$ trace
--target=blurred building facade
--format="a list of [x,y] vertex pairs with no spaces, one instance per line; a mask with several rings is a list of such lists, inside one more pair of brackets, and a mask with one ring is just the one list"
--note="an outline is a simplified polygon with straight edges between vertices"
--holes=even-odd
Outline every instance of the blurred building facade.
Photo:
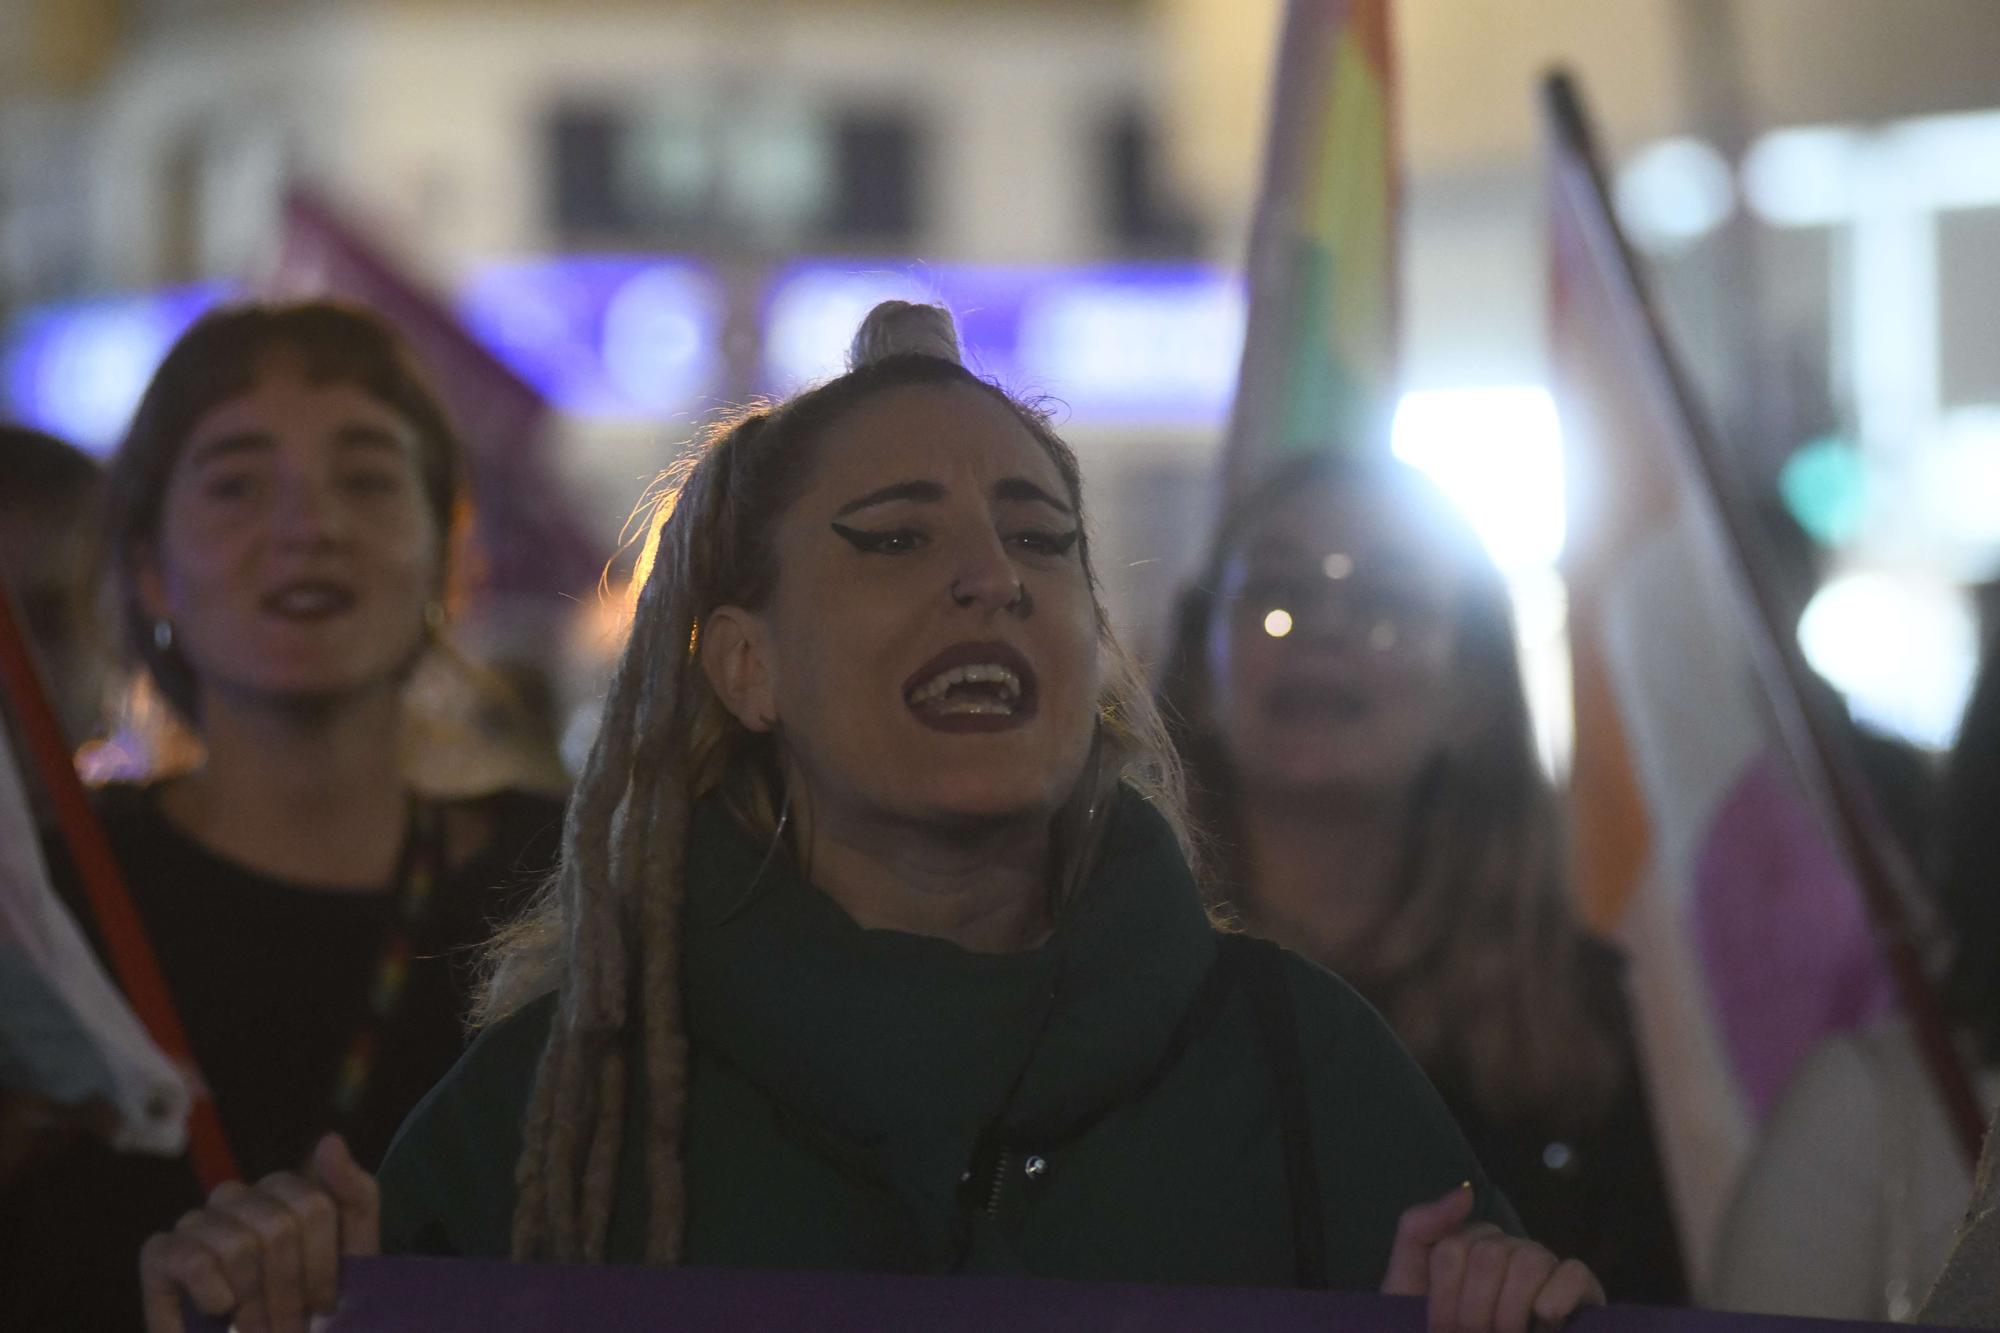
[[[0,101],[0,313],[67,298],[254,274],[270,262],[284,189],[301,180],[328,194],[434,283],[455,289],[481,261],[549,255],[644,254],[699,258],[721,288],[719,377],[687,412],[774,388],[762,355],[771,274],[796,256],[1032,266],[1195,257],[1203,229],[1174,195],[1158,130],[1163,64],[1147,7],[1132,2],[922,3],[441,3],[430,0],[12,2],[9,30],[27,33]],[[600,413],[575,425],[574,476],[613,530],[686,421]],[[1141,460],[1118,430],[1098,431],[1096,473],[1165,459],[1176,475],[1195,471],[1206,433],[1153,426]],[[1154,600],[1152,588],[1117,590],[1125,604]]]
[[[58,300],[247,276],[269,261],[279,201],[288,182],[325,191],[444,291],[484,290],[495,264],[558,257],[628,255],[693,263],[642,275],[655,304],[698,288],[713,293],[713,317],[698,325],[714,359],[689,394],[575,412],[569,478],[609,531],[704,408],[784,386],[780,285],[795,257],[1057,274],[1104,265],[1182,266],[1180,286],[1112,285],[1122,304],[1072,302],[1069,340],[1101,379],[1154,383],[1206,362],[1224,401],[1093,412],[1088,385],[1031,372],[1022,386],[1077,403],[1071,426],[1090,472],[1112,597],[1143,645],[1195,551],[1231,367],[1237,310],[1184,271],[1192,263],[1227,278],[1239,262],[1260,161],[1279,0],[0,0],[0,321]],[[1543,381],[1540,180],[1533,80],[1550,63],[1571,66],[1591,95],[1623,174],[1630,222],[1656,264],[1668,315],[1728,437],[1775,496],[1800,450],[1821,443],[1819,490],[1872,478],[1873,517],[1818,536],[1949,579],[1975,579],[2000,554],[2000,529],[1941,550],[1924,496],[1990,493],[2000,514],[2000,302],[1986,300],[2000,196],[1948,162],[1978,153],[1970,120],[1956,139],[1922,130],[1937,118],[2000,107],[2000,9],[1986,0],[1400,0],[1401,115],[1407,164],[1406,359],[1412,449],[1449,470],[1452,451],[1517,451],[1515,491],[1487,494],[1489,528],[1561,487]],[[1560,631],[1560,593],[1545,563],[1561,534],[1516,534],[1529,635],[1548,645]],[[1816,213],[1786,191],[1814,169],[1865,188],[1822,190]],[[1837,138],[1771,158],[1776,131],[1833,127]],[[529,318],[496,296],[499,326]]]

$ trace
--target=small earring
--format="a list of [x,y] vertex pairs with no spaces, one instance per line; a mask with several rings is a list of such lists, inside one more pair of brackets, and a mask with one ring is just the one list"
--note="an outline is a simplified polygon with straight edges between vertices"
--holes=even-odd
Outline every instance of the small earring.
[[434,635],[441,634],[446,624],[446,612],[442,601],[432,600],[426,604],[424,611],[424,625]]
[[157,651],[164,652],[171,650],[174,644],[174,633],[171,623],[163,617],[154,621],[152,627],[152,642]]

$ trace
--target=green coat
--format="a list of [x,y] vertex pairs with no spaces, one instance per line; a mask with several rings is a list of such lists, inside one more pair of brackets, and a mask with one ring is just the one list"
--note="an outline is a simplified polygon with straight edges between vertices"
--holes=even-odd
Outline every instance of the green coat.
[[[1116,808],[1097,869],[1044,946],[1011,955],[972,954],[939,939],[860,927],[711,803],[698,811],[691,831],[684,981],[692,1053],[684,1152],[689,1203],[685,1262],[704,1265],[916,1273],[965,1272],[1148,1282],[1292,1285],[1298,1252],[1273,1049],[1244,986],[1217,982],[1218,938],[1164,820],[1130,793]],[[1328,972],[1274,949],[1261,953],[1292,998],[1310,1133],[1331,1286],[1365,1291],[1379,1286],[1400,1212],[1472,1180],[1480,1215],[1517,1229],[1425,1077],[1368,1005]],[[406,1122],[381,1171],[387,1252],[503,1258],[508,1253],[520,1122],[554,1009],[547,997],[488,1030]],[[627,1133],[608,1246],[614,1261],[642,1255],[646,1186],[639,1135]]]

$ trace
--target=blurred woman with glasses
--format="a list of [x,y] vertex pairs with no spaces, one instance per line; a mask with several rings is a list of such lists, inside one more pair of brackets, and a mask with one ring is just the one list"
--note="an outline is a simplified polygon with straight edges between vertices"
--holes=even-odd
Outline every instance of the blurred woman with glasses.
[[1567,897],[1558,809],[1532,742],[1506,586],[1463,518],[1421,475],[1395,462],[1316,456],[1286,463],[1224,517],[1204,573],[1181,600],[1162,698],[1189,767],[1190,803],[1216,863],[1217,881],[1240,923],[1339,972],[1380,1009],[1441,1090],[1478,1156],[1538,1239],[1586,1259],[1615,1301],[1676,1303],[1686,1292],[1624,997],[1620,957],[1579,925]]

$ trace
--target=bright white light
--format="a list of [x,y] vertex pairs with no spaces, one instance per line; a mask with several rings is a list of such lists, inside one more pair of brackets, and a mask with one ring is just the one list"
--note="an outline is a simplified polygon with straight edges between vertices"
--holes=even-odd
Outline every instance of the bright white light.
[[1885,137],[1885,146],[1906,194],[1921,195],[1928,207],[1939,210],[1990,207],[2000,200],[2000,112],[1981,111],[1919,118],[1898,123]]
[[783,282],[771,297],[766,324],[766,369],[774,389],[783,394],[845,371],[848,346],[867,313],[882,301],[896,299],[919,302],[936,301],[936,294],[912,277],[897,272],[831,272],[810,269]]
[[1392,426],[1392,448],[1397,457],[1426,473],[1463,509],[1497,565],[1506,572],[1554,565],[1565,537],[1565,498],[1559,421],[1551,393],[1542,385],[1414,391],[1402,397]]
[[1855,718],[1890,734],[1937,751],[1950,747],[1977,667],[1977,634],[1973,609],[1963,591],[1938,581],[1873,572],[1846,575],[1825,585],[1808,605],[1797,631],[1801,647],[1812,668],[1843,693]]
[[1554,568],[1517,569],[1507,577],[1515,614],[1517,641],[1524,686],[1543,770],[1559,779],[1568,773],[1573,746],[1572,680],[1568,640],[1568,596],[1563,579]]
[[1716,149],[1696,138],[1676,138],[1655,143],[1635,155],[1618,173],[1615,190],[1617,210],[1623,223],[1639,243],[1653,249],[1676,249],[1704,236],[1726,221],[1734,207],[1735,193],[1729,164]]
[[1987,548],[1986,556],[2000,543],[2000,404],[1956,408],[1945,415],[1937,442],[1917,453],[1914,460],[1918,470],[1917,492],[1925,519],[1932,531],[1971,545]]
[[1757,139],[1746,154],[1742,169],[1744,196],[1751,209],[1765,221],[1778,226],[1830,225],[1850,218],[1855,210],[1854,183],[1856,159],[1862,140],[1853,130],[1832,126],[1780,130]]
[[1281,607],[1268,612],[1263,623],[1264,630],[1271,638],[1285,638],[1292,630],[1294,623],[1292,615]]
[[1024,301],[1016,350],[1022,382],[1053,393],[1071,406],[1071,420],[1160,417],[1225,420],[1235,387],[1246,319],[1246,301],[1240,283],[1221,278],[1200,284],[1158,284],[1076,281],[1045,284]]

